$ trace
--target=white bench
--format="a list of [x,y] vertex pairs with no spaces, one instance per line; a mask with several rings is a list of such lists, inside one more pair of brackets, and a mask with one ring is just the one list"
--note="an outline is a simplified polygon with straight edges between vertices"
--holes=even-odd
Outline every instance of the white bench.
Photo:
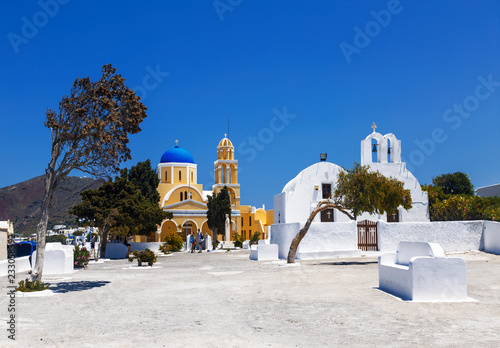
[[278,244],[266,244],[259,241],[259,245],[252,245],[250,248],[250,257],[249,255],[250,260],[264,261],[279,260],[278,253]]
[[467,300],[466,262],[460,258],[445,257],[442,247],[436,243],[410,242],[398,242],[397,253],[389,253],[381,255],[378,260],[379,278],[379,289],[399,297],[404,300],[421,301],[436,301],[443,302]]
[[[61,245],[61,243],[47,243],[45,248],[44,257],[43,275],[64,274],[68,274],[73,272],[74,268],[74,257],[73,246]],[[32,264],[33,268],[35,267],[36,255],[36,251],[34,251],[32,255]]]

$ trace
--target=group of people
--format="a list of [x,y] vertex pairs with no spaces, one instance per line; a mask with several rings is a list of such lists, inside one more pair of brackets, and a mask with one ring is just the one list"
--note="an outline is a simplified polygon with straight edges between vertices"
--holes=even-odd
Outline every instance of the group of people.
[[203,233],[198,230],[196,234],[197,235],[191,234],[190,237],[189,241],[190,249],[190,253],[194,253],[196,249],[197,245],[199,250],[198,253],[202,253],[203,247],[203,245],[205,241],[205,237]]

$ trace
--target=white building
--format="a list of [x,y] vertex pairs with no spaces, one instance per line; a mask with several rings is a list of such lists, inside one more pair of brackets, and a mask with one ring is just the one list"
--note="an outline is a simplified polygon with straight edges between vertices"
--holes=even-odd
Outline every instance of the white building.
[[500,197],[500,184],[494,184],[496,185],[492,185],[478,188],[475,190],[478,197]]
[[[427,192],[423,192],[418,181],[412,173],[407,170],[405,162],[401,162],[401,142],[391,133],[383,135],[375,131],[376,126],[372,126],[375,130],[361,142],[361,165],[365,165],[387,177],[393,177],[404,183],[404,188],[411,190],[412,208],[408,211],[402,208],[389,214],[375,215],[363,214],[357,217],[357,221],[366,220],[392,222],[429,222],[428,201]],[[343,170],[339,165],[323,161],[308,167],[299,173],[296,177],[286,184],[281,193],[275,196],[274,205],[275,223],[291,223],[296,222],[305,223],[311,212],[321,200],[328,198],[335,187],[339,173]],[[314,222],[350,222],[349,217],[334,208],[323,212],[315,217]]]

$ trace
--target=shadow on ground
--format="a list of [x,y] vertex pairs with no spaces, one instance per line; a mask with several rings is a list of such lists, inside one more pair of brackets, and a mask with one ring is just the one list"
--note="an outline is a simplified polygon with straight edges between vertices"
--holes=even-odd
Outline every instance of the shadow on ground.
[[69,292],[89,290],[94,288],[98,288],[106,285],[110,283],[110,281],[76,281],[74,282],[61,282],[53,284],[49,283],[50,285],[50,290],[61,293],[65,293]]
[[338,266],[342,266],[361,265],[376,264],[379,262],[377,261],[366,261],[362,262],[358,261],[340,261],[336,262],[325,262],[314,264],[315,265],[319,265]]

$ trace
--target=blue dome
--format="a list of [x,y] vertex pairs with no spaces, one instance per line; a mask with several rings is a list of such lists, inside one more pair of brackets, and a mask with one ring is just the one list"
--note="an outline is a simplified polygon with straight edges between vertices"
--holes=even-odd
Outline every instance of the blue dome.
[[167,163],[171,162],[180,163],[190,163],[194,164],[195,163],[193,157],[187,150],[183,149],[176,145],[175,147],[168,150],[163,154],[161,158],[160,163]]

